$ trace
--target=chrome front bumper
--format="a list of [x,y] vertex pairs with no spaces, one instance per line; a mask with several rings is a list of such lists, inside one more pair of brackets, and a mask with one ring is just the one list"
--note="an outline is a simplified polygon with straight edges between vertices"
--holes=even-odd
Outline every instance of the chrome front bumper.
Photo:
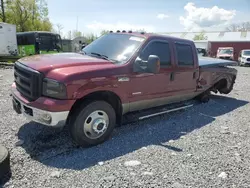
[[65,125],[69,112],[70,111],[54,112],[46,111],[42,110],[29,106],[24,103],[14,95],[13,91],[12,94],[13,109],[19,114],[23,114],[28,120],[43,124],[48,126],[61,127]]

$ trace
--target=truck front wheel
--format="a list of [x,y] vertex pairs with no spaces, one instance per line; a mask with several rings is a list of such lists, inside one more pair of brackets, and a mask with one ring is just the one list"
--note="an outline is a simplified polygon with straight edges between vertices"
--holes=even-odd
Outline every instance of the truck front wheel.
[[80,108],[75,111],[70,118],[69,127],[71,135],[76,144],[80,146],[87,147],[97,145],[102,143],[106,141],[110,136],[115,126],[116,122],[116,115],[114,110],[112,106],[108,103],[104,101],[95,101],[88,103],[83,103]]

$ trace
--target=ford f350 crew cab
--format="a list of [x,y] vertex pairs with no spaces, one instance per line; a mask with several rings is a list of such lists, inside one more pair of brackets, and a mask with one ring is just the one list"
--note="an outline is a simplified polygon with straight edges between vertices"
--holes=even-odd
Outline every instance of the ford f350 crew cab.
[[[12,86],[13,107],[18,114],[22,113],[31,120],[50,126],[59,126],[68,125],[74,142],[82,146],[90,146],[99,144],[108,139],[116,125],[120,125],[125,114],[144,112],[138,119],[142,119],[167,112],[168,111],[151,112],[163,105],[178,104],[196,98],[205,102],[209,99],[210,91],[227,94],[232,90],[237,73],[235,69],[227,66],[234,63],[230,61],[203,57],[198,57],[196,47],[192,41],[162,35],[126,32],[112,32],[99,38],[84,48],[81,53],[66,53],[38,55],[22,58],[15,63],[14,70],[15,81]],[[186,107],[184,104],[174,109],[179,109]],[[147,110],[151,111],[150,114],[145,114]]]

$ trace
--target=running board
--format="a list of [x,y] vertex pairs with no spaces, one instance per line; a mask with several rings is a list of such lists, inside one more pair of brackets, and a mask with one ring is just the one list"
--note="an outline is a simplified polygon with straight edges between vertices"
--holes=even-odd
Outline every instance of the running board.
[[197,103],[193,100],[189,100],[191,101],[187,101],[178,103],[170,104],[153,108],[152,108],[145,110],[137,111],[128,113],[123,116],[123,123],[128,124],[126,123],[131,123],[139,120],[143,120],[148,118],[156,116],[173,112],[180,110],[186,109],[191,107],[195,105]]
[[185,106],[172,109],[156,113],[140,117],[139,116],[139,120],[141,120],[155,116],[168,113],[176,111],[183,109],[189,108],[193,106],[193,104]]

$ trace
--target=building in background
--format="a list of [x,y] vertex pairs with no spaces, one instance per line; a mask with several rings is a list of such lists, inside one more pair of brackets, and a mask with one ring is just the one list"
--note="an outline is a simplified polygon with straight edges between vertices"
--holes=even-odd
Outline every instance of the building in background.
[[77,52],[81,51],[81,49],[87,45],[87,39],[84,37],[77,37],[72,40],[70,39],[62,39],[62,44],[64,53],[65,52]]
[[72,44],[72,40],[70,39],[62,39],[62,46],[63,52],[72,52],[73,50]]
[[[192,40],[194,41],[197,48],[203,48],[207,50],[208,54],[212,57],[216,57],[217,51],[219,47],[232,47],[234,50],[234,60],[238,61],[238,56],[240,51],[244,49],[250,49],[250,32],[172,32],[170,33],[159,33],[162,34],[167,35],[175,37],[187,39]],[[196,36],[202,35],[200,34],[203,34],[204,38],[200,40],[195,40],[195,38],[200,38]]]
[[72,40],[73,51],[76,52],[82,51],[80,50],[84,47],[82,46],[86,46],[87,42],[87,39],[86,38],[82,36],[83,37],[77,37]]

